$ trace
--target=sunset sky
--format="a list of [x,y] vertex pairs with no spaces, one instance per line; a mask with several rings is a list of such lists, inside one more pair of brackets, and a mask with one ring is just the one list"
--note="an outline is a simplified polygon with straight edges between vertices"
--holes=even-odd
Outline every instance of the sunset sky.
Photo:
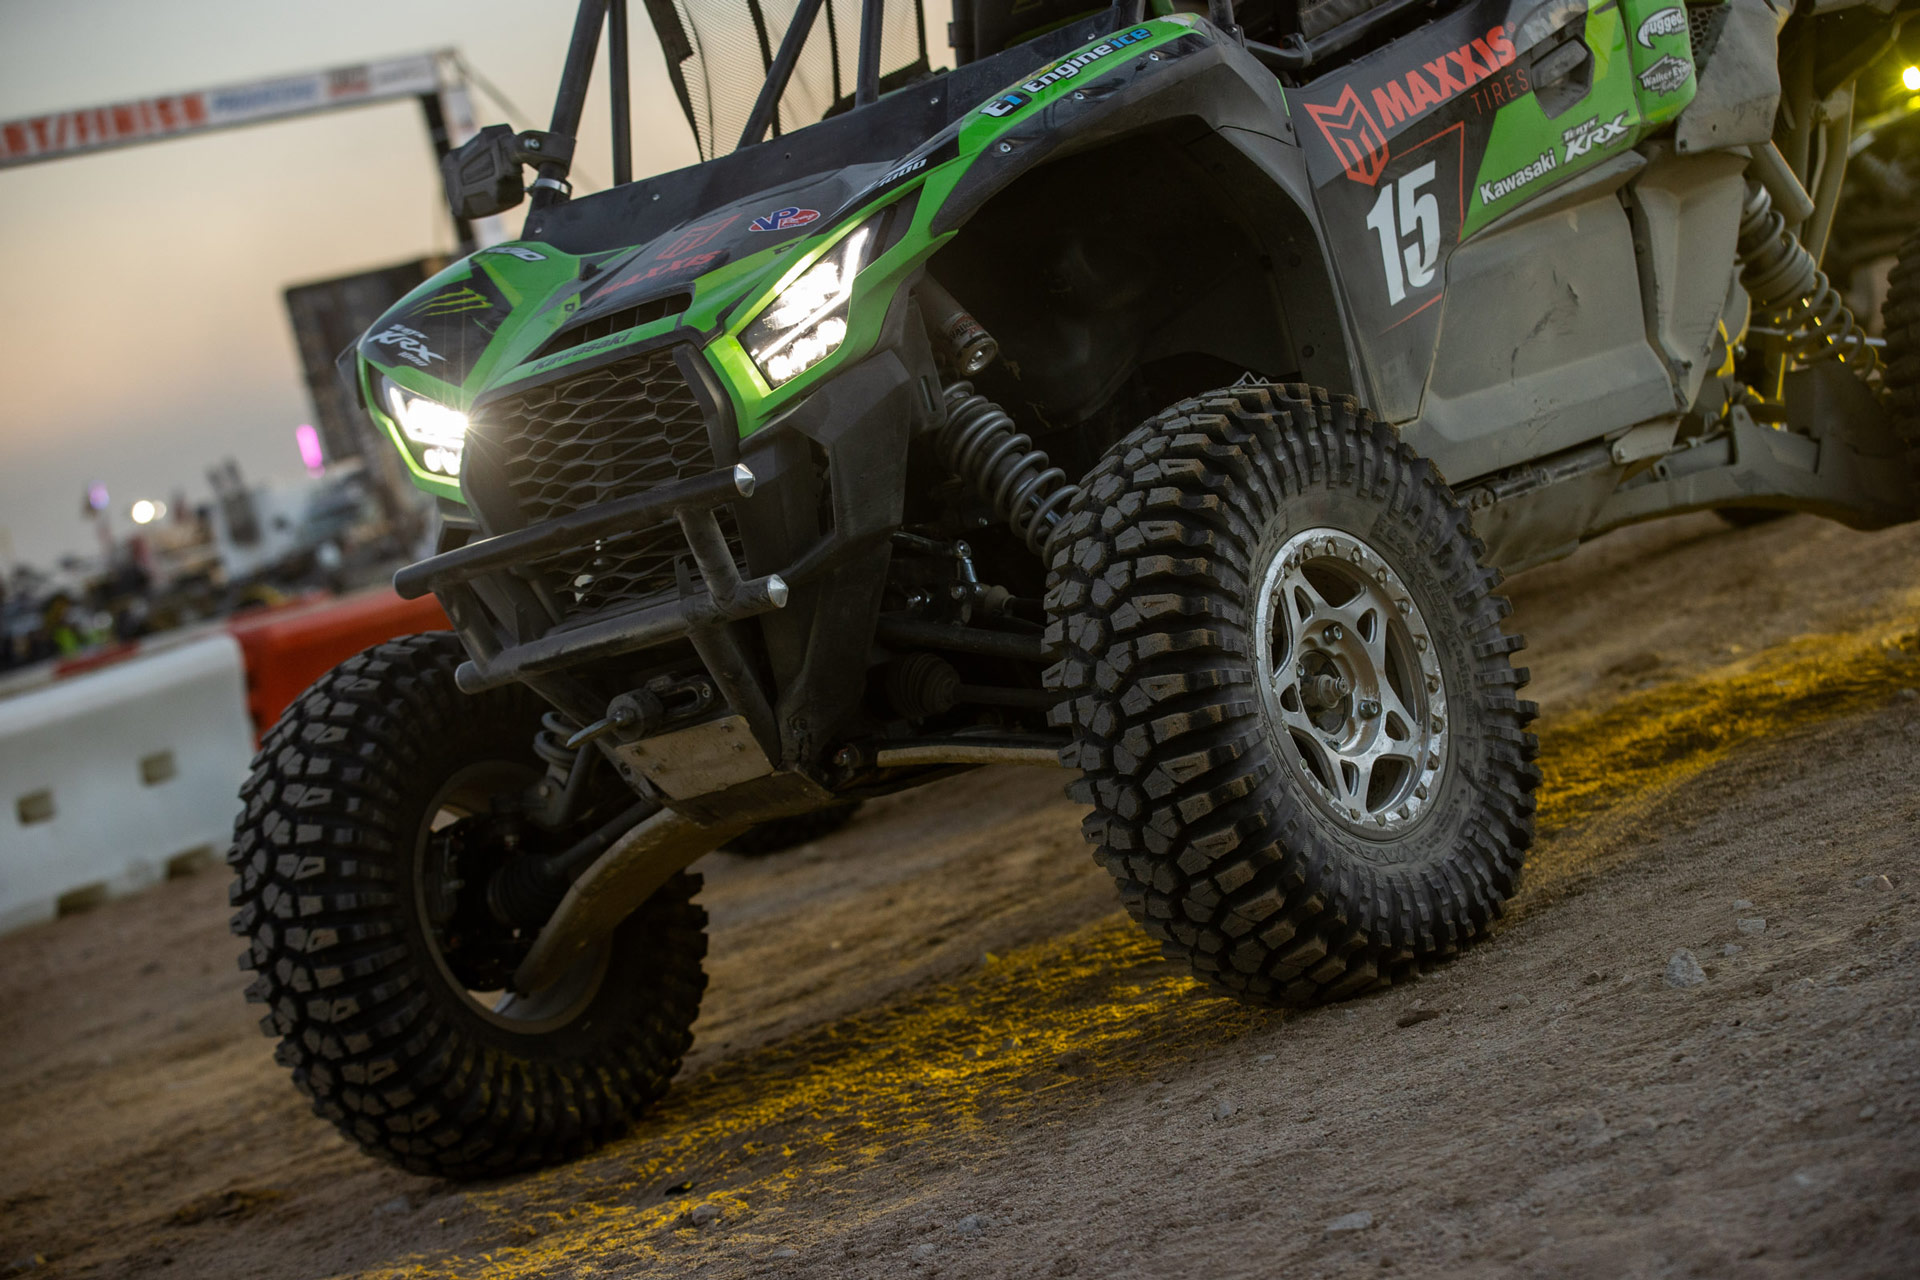
[[[206,467],[231,455],[252,478],[292,479],[301,475],[293,428],[311,417],[280,295],[284,286],[449,250],[453,239],[418,106],[407,101],[0,171],[0,540],[0,565],[10,557],[47,566],[59,553],[98,545],[78,510],[88,481],[106,482],[121,529],[133,499],[207,496]],[[18,0],[0,0],[0,120],[454,46],[529,117],[509,122],[545,128],[575,8],[570,0]],[[634,3],[635,172],[644,176],[697,159],[640,4]],[[596,76],[575,172],[577,188],[610,179],[604,79]],[[503,109],[476,94],[481,122],[502,121]]]

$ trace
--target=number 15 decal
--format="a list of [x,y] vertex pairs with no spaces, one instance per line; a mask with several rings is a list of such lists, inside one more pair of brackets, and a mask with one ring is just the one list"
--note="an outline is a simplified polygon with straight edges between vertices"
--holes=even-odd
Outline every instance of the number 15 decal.
[[1365,221],[1378,238],[1389,303],[1396,306],[1406,298],[1409,289],[1422,289],[1432,283],[1440,254],[1442,229],[1439,205],[1434,193],[1421,191],[1436,178],[1436,164],[1430,160],[1382,188]]

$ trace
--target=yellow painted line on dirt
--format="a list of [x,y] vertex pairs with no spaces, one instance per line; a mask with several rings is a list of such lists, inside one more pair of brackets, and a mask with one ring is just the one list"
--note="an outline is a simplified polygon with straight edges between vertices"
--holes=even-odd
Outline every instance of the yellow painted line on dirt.
[[[686,1242],[709,1239],[684,1223],[687,1206],[709,1199],[723,1208],[726,1254],[745,1261],[784,1242],[780,1209],[802,1194],[818,1207],[834,1204],[838,1186],[892,1158],[904,1174],[931,1159],[967,1158],[1008,1123],[1094,1103],[1103,1087],[1137,1082],[1177,1058],[1203,1052],[1284,1016],[1202,996],[1199,984],[1159,959],[1156,949],[1128,922],[1109,920],[987,962],[965,978],[744,1055],[681,1085],[633,1137],[588,1160],[463,1195],[492,1247],[409,1260],[376,1275],[532,1277],[571,1274],[583,1263],[631,1268],[687,1263]],[[1875,706],[1920,680],[1920,638],[1907,631],[1811,636],[1693,678],[1629,695],[1601,709],[1543,725],[1540,831],[1523,899],[1596,868],[1591,846],[1577,837],[1609,817],[1637,815],[1744,744]],[[687,1195],[667,1192],[691,1180]]]

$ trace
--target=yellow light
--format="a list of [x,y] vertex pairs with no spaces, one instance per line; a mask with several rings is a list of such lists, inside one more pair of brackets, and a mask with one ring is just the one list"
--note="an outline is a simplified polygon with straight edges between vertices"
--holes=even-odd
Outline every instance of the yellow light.
[[1901,77],[1904,88],[1909,92],[1920,93],[1920,66],[1910,65],[1903,69]]

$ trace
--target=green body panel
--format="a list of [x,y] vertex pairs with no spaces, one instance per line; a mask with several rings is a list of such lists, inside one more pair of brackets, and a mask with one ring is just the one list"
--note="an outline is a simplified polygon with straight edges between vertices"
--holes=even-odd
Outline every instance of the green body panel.
[[[1538,165],[1547,169],[1541,180],[1517,185],[1505,194],[1469,204],[1462,234],[1463,240],[1511,210],[1535,200],[1585,170],[1638,144],[1651,129],[1674,119],[1693,97],[1695,82],[1684,8],[1665,0],[1590,0],[1585,39],[1593,59],[1591,88],[1580,101],[1549,119],[1537,94],[1530,93],[1503,107],[1496,115],[1485,156],[1472,183],[1477,190]],[[1643,87],[1641,77],[1682,82],[1662,93]],[[1593,140],[1581,155],[1568,155],[1570,149],[1589,136]]]
[[[458,482],[428,472],[374,393],[373,372],[464,412],[495,388],[546,375],[682,328],[715,334],[704,353],[730,398],[741,436],[754,433],[825,380],[873,352],[891,303],[903,282],[952,236],[933,234],[930,224],[969,168],[1004,133],[1093,78],[1125,62],[1117,53],[1143,54],[1192,30],[1193,19],[1178,13],[1089,45],[1043,69],[1022,84],[1059,74],[1023,106],[1000,118],[973,112],[958,127],[957,154],[861,205],[805,238],[734,260],[691,281],[692,304],[682,314],[613,334],[538,360],[530,358],[568,321],[579,304],[575,293],[542,305],[578,281],[583,260],[537,241],[519,241],[483,251],[449,267],[414,290],[388,314],[398,315],[483,271],[513,309],[460,383],[445,382],[409,364],[369,358],[361,361],[362,396],[407,462],[416,486],[459,502]],[[854,280],[847,335],[836,351],[779,388],[770,388],[740,343],[740,334],[790,282],[868,217],[919,192],[911,225]],[[501,249],[520,248],[545,256],[542,262],[525,261]],[[1077,67],[1076,59],[1104,48],[1110,52]],[[594,257],[612,258],[618,249]]]

